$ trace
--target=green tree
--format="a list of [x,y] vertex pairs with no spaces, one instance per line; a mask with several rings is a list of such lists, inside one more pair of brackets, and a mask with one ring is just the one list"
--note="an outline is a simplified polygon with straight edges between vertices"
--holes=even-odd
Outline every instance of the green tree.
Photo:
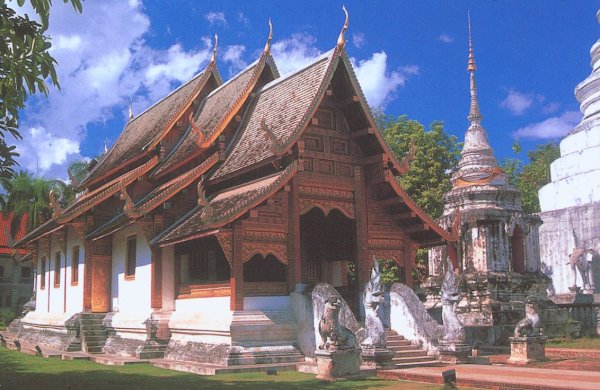
[[451,175],[457,164],[460,156],[460,145],[455,136],[447,134],[444,130],[443,122],[435,121],[427,129],[417,121],[408,119],[405,115],[397,118],[391,117],[384,117],[379,119],[384,138],[397,158],[401,159],[408,154],[412,142],[414,146],[414,154],[408,173],[400,177],[400,183],[417,204],[433,218],[441,216],[443,209],[443,195],[451,189]]
[[19,224],[23,215],[28,215],[27,231],[32,230],[50,218],[52,214],[52,210],[49,201],[49,194],[50,190],[54,189],[58,195],[59,199],[64,206],[73,200],[73,192],[70,186],[59,180],[48,180],[40,177],[36,177],[25,171],[21,171],[7,183],[7,188],[8,192],[1,197],[2,211],[7,214],[12,212],[11,229],[11,233],[14,237],[19,228]]
[[[537,145],[535,149],[529,151],[528,154],[529,163],[523,164],[518,158],[507,158],[501,164],[503,169],[508,174],[510,183],[516,186],[521,193],[521,198],[523,210],[528,213],[534,213],[540,211],[538,192],[541,187],[547,184],[551,181],[550,170],[550,164],[560,156],[559,144],[552,142]],[[520,153],[520,147],[517,141],[513,149],[517,155]]]
[[[439,218],[443,211],[443,195],[452,188],[451,175],[459,160],[461,146],[455,137],[446,133],[442,122],[438,121],[433,122],[427,130],[421,123],[403,116],[397,118],[376,113],[376,118],[385,140],[397,159],[401,160],[409,153],[411,142],[414,146],[414,155],[408,172],[399,179],[401,185],[418,205],[433,218]],[[382,279],[391,282],[401,280],[401,270],[393,261],[385,260],[381,262],[382,268]],[[414,276],[416,280],[422,281],[427,275],[427,250],[418,250],[416,262],[418,272]]]
[[[56,60],[48,53],[51,46],[50,39],[46,34],[48,24],[51,0],[16,0],[17,6],[23,6],[26,2],[30,4],[41,23],[31,20],[29,15],[20,16],[8,5],[6,0],[0,0],[0,183],[4,186],[14,175],[15,159],[18,155],[15,145],[9,145],[5,137],[8,133],[18,140],[22,138],[18,129],[19,119],[19,111],[24,108],[27,97],[38,92],[47,95],[49,91],[47,81],[59,88],[59,82],[55,68]],[[64,3],[71,3],[77,12],[81,12],[82,8],[81,0],[63,0]]]

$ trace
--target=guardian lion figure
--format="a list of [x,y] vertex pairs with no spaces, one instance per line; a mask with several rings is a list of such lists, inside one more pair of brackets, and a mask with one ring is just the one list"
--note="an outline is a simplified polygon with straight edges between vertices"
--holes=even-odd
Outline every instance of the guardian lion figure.
[[577,289],[577,269],[579,272],[582,279],[584,289],[589,289],[593,291],[595,287],[592,269],[592,261],[594,257],[599,256],[598,252],[596,250],[592,249],[575,248],[569,258],[569,262],[566,264],[570,265],[573,275],[573,289]]
[[356,347],[356,338],[352,331],[339,323],[339,314],[341,307],[341,302],[337,296],[331,296],[325,303],[322,317],[319,323],[319,333],[321,337],[321,342],[318,349],[327,349],[331,350],[342,349],[351,349]]
[[514,337],[523,337],[538,336],[540,335],[541,321],[538,312],[538,306],[536,301],[534,297],[530,296],[526,297],[525,311],[526,315],[524,319],[520,320],[517,324],[514,331]]
[[386,343],[385,332],[383,324],[377,313],[377,310],[380,304],[384,302],[383,290],[383,286],[380,282],[381,275],[377,259],[373,256],[373,267],[371,273],[371,278],[366,286],[364,295],[365,325],[367,337],[365,339],[362,343],[363,346],[374,347],[385,347]]

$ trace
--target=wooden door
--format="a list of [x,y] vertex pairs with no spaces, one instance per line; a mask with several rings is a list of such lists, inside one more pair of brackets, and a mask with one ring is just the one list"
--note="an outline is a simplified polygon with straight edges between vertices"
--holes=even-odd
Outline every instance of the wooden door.
[[107,312],[111,310],[111,285],[112,261],[110,257],[94,257],[92,264],[92,312]]

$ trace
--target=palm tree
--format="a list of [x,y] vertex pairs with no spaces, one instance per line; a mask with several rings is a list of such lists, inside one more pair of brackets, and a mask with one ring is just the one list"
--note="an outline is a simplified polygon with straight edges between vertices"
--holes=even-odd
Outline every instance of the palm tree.
[[52,210],[49,203],[49,193],[52,188],[59,194],[60,201],[65,204],[73,200],[73,192],[70,186],[59,180],[48,180],[40,177],[36,177],[25,171],[21,171],[7,183],[6,194],[1,195],[3,199],[0,203],[3,212],[7,214],[12,212],[11,229],[11,234],[15,237],[20,222],[23,215],[28,215],[27,231],[31,231],[50,218],[52,214]]

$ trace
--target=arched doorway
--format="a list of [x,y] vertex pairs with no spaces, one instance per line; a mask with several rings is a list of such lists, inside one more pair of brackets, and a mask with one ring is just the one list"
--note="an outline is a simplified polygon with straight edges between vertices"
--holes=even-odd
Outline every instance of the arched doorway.
[[344,298],[354,312],[358,313],[359,296],[355,274],[356,270],[356,244],[355,221],[349,218],[337,209],[333,209],[326,215],[324,211],[316,206],[300,217],[302,272],[302,281],[311,284],[323,282],[333,285]]
[[523,230],[519,225],[515,226],[511,240],[512,257],[513,269],[514,272],[522,273],[526,272],[524,251],[524,247]]

